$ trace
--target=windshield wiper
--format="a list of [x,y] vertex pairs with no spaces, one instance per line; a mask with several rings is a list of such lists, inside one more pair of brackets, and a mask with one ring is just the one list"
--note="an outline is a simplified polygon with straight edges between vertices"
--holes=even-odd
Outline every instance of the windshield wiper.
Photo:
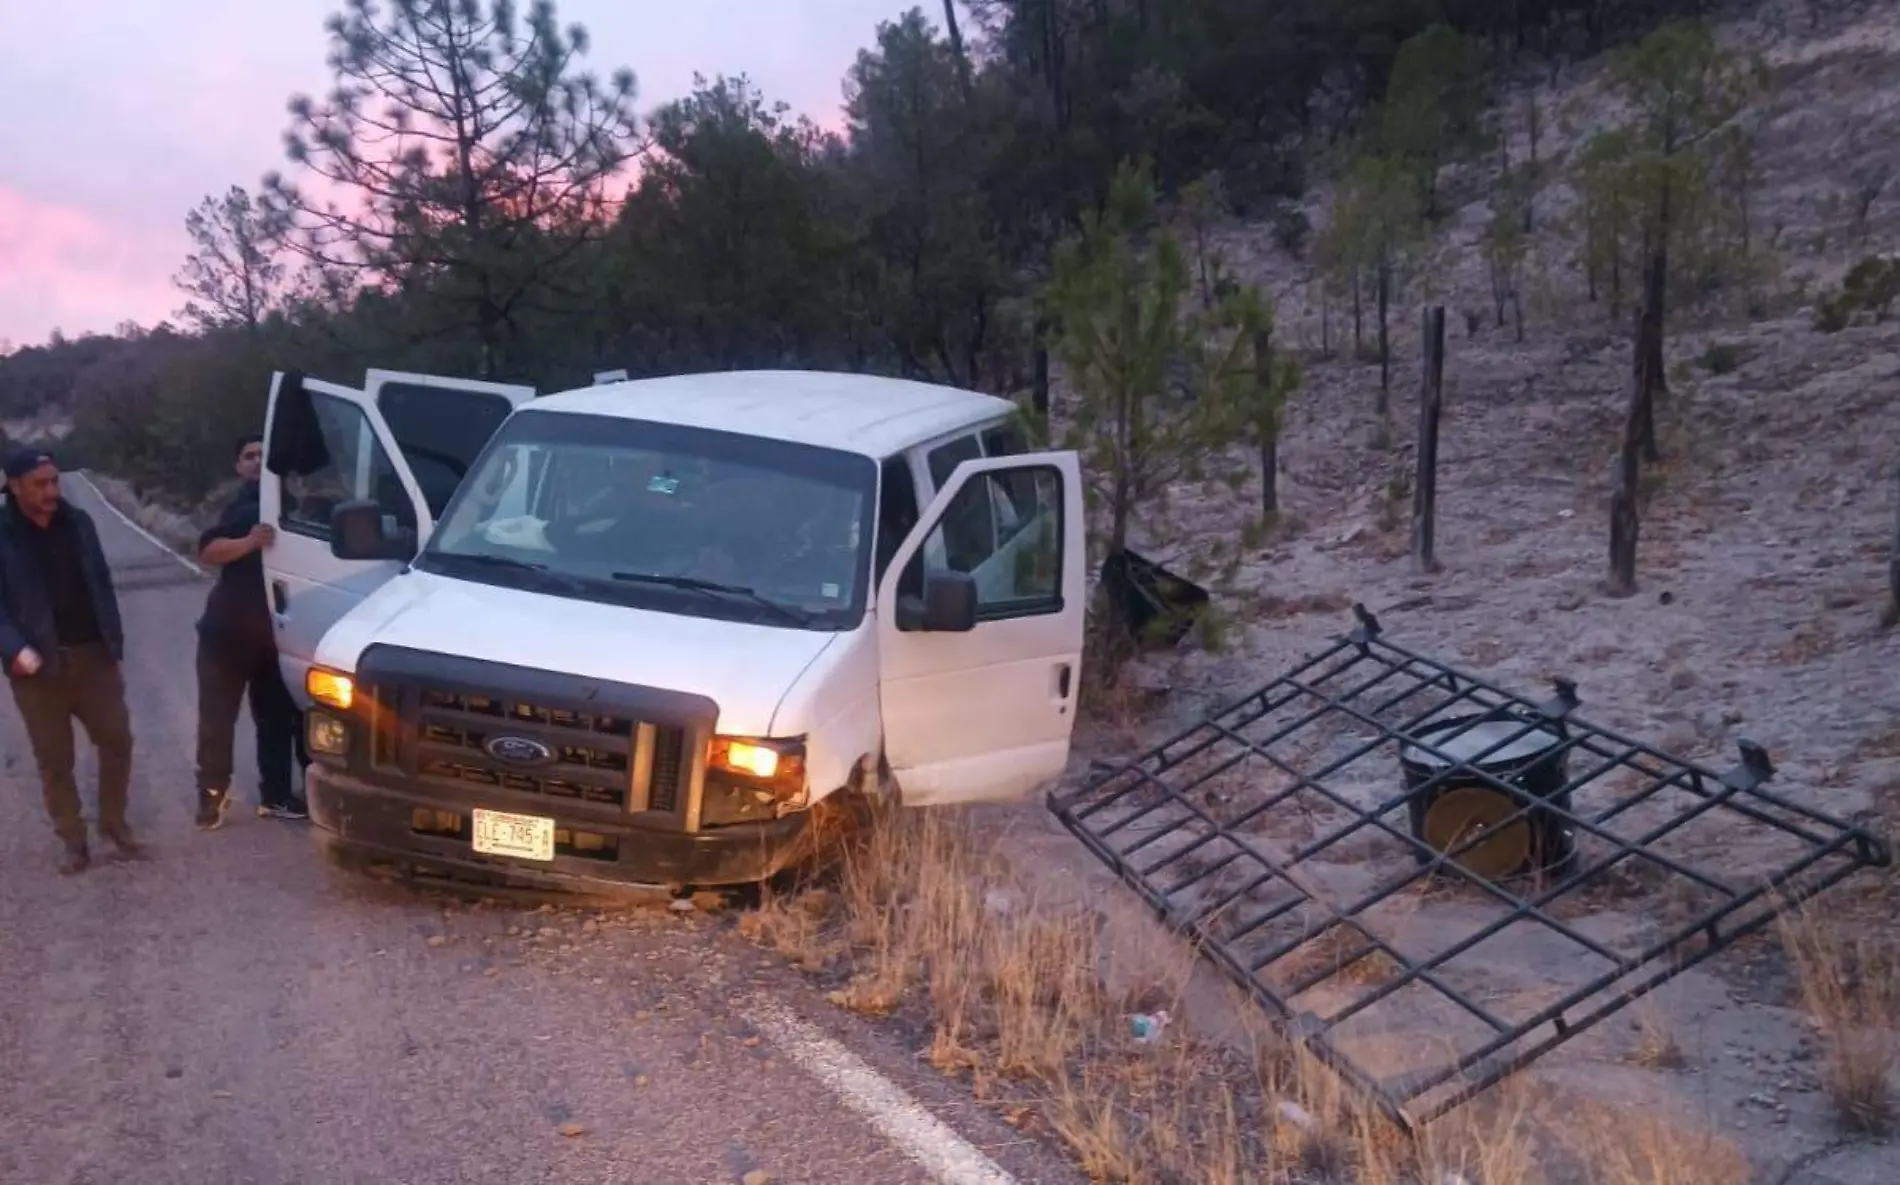
[[501,567],[539,572],[548,572],[547,565],[495,554],[437,551],[432,553],[435,558],[468,563],[482,566]]
[[473,553],[434,551],[427,554],[437,559],[478,566],[526,572],[557,587],[571,591],[584,586],[584,582],[577,577],[552,571],[546,564],[488,553]]
[[684,576],[629,572],[613,572],[613,580],[631,583],[643,583],[742,599],[776,614],[783,620],[795,625],[806,626],[813,620],[810,614],[797,608],[761,595],[751,588],[725,584]]

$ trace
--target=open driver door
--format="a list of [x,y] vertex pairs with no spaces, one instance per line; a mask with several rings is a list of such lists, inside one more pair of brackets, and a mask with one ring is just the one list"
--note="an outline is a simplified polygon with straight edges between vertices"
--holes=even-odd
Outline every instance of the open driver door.
[[878,590],[876,609],[885,754],[905,805],[924,806],[1023,798],[1060,776],[1067,766],[1081,671],[1086,601],[1086,542],[1080,467],[1074,452],[1051,452],[965,461],[955,469],[895,554]]
[[266,423],[264,468],[260,478],[260,519],[276,527],[276,542],[262,554],[282,673],[295,700],[306,709],[305,676],[321,638],[336,621],[402,568],[404,560],[340,560],[331,552],[331,512],[342,503],[367,500],[380,505],[386,526],[412,539],[419,550],[470,465],[509,413],[535,396],[532,388],[433,376],[371,370],[363,390],[309,378],[295,372],[274,374]]

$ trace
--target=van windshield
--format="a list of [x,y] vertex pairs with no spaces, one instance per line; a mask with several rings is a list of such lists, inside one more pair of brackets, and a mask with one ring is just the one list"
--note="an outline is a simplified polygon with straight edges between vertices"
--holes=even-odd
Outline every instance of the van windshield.
[[524,410],[508,420],[462,482],[416,567],[443,575],[570,597],[627,604],[669,612],[817,630],[849,630],[861,620],[866,599],[877,467],[871,459],[846,452],[734,433],[610,417]]

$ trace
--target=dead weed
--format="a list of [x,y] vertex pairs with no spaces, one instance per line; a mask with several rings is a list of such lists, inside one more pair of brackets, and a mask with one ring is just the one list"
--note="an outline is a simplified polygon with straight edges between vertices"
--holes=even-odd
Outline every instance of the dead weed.
[[[1509,1082],[1407,1137],[1307,1054],[1284,1043],[1250,1007],[1233,1009],[1246,1026],[1239,1041],[1206,1044],[1174,1023],[1146,1042],[1131,1033],[1131,1015],[1179,1015],[1196,956],[1183,942],[1156,934],[1129,969],[1107,965],[1097,912],[1037,903],[962,817],[946,812],[902,812],[879,819],[860,836],[843,866],[840,887],[767,900],[741,922],[742,933],[808,970],[843,968],[847,979],[831,998],[841,1006],[881,1014],[912,1006],[928,1019],[930,1063],[946,1074],[967,1076],[973,1094],[1018,1131],[1058,1139],[1093,1179],[1106,1182],[1301,1185],[1326,1180],[1365,1185],[1579,1185],[1739,1185],[1746,1173],[1740,1152],[1713,1136],[1645,1114],[1583,1114],[1574,1100],[1538,1104],[1530,1087]],[[1647,1061],[1673,1061],[1660,1016],[1645,1028]],[[1828,1016],[1860,1016],[1838,994],[1826,996]],[[1841,1071],[1865,1097],[1867,1069],[1857,1062]]]
[[1825,1047],[1824,1081],[1839,1124],[1849,1132],[1879,1136],[1893,1132],[1900,1117],[1894,1094],[1894,1074],[1900,1066],[1900,944],[1890,937],[1866,933],[1809,905],[1782,915],[1777,928],[1795,974],[1802,1002]]

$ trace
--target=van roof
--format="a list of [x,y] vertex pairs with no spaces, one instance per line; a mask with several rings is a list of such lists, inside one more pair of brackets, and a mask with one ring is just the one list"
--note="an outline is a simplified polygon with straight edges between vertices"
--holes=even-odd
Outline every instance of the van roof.
[[535,410],[608,416],[715,429],[845,450],[882,459],[929,440],[1008,415],[1015,405],[1002,398],[946,386],[878,376],[835,372],[758,370],[692,374],[607,383],[549,395],[525,406]]

